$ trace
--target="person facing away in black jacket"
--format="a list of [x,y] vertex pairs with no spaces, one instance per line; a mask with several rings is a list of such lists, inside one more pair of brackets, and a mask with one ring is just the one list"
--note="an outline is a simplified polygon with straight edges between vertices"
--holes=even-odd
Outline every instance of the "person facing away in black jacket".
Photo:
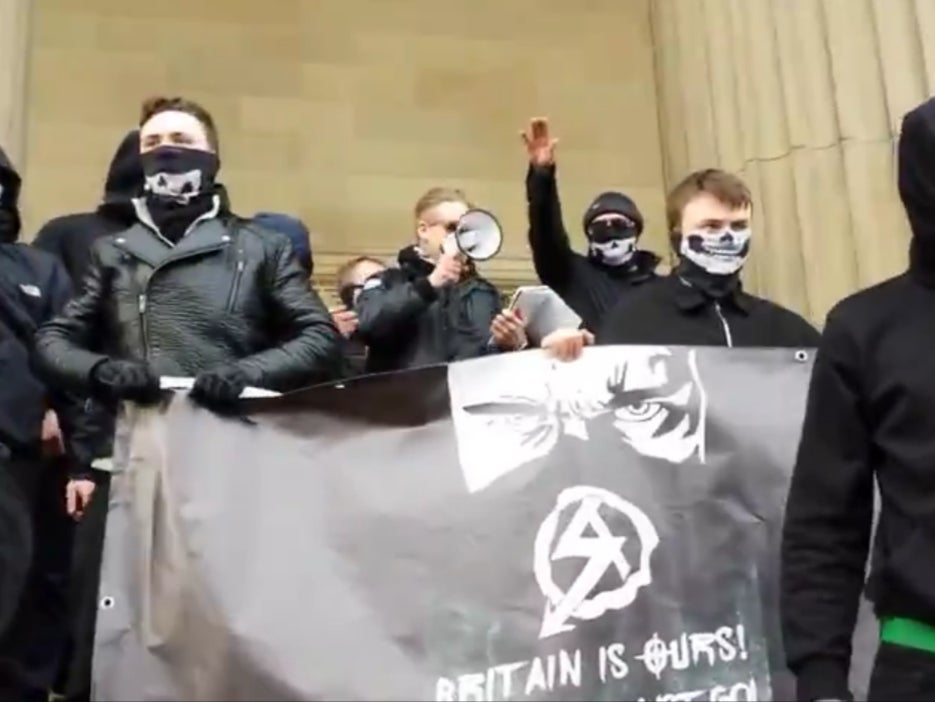
[[838,302],[828,314],[811,379],[802,434],[786,509],[782,555],[782,615],[786,653],[790,669],[797,675],[799,699],[847,698],[852,638],[863,584],[874,511],[874,481],[880,490],[880,511],[867,590],[881,622],[881,642],[870,683],[869,700],[935,700],[935,402],[935,104],[935,97],[904,116],[898,147],[898,189],[912,230],[908,271]]
[[366,369],[369,373],[396,370],[478,357],[496,350],[490,339],[491,322],[501,309],[499,293],[493,285],[478,275],[472,263],[448,245],[460,219],[471,208],[463,191],[444,188],[433,188],[423,195],[415,206],[416,244],[402,249],[398,255],[399,268],[391,268],[366,282],[360,292],[356,305],[359,338],[368,348]]
[[138,129],[133,129],[124,136],[112,158],[105,180],[103,199],[96,209],[91,212],[64,215],[54,218],[41,227],[32,243],[36,247],[55,255],[65,266],[76,288],[84,278],[90,259],[91,247],[97,239],[129,228],[137,219],[132,200],[142,194],[143,178]]
[[51,380],[107,398],[149,402],[159,398],[159,376],[195,376],[191,399],[213,408],[229,408],[248,385],[284,392],[334,377],[340,370],[340,348],[337,333],[322,302],[310,287],[285,235],[262,230],[231,213],[216,177],[219,167],[217,132],[212,117],[201,105],[182,98],[155,98],[143,104],[140,131],[141,155],[145,179],[145,197],[134,201],[137,220],[130,228],[95,242],[83,291],[67,305],[62,315],[42,327],[36,337],[40,364]]
[[[110,475],[108,471],[93,468],[106,467],[112,454],[117,408],[115,402],[92,402],[87,403],[89,420],[97,425],[97,441],[92,469],[86,474],[75,474],[66,488],[68,511],[81,520],[75,532],[74,565],[71,582],[74,618],[70,659],[63,663],[68,672],[64,690],[68,702],[90,699],[91,665],[98,596],[98,585],[106,522]],[[48,221],[37,234],[31,245],[54,255],[63,263],[79,291],[91,259],[91,248],[98,239],[129,229],[137,220],[133,200],[143,194],[144,177],[140,153],[139,129],[134,128],[125,134],[114,153],[106,175],[102,201],[94,211],[60,216]]]
[[579,254],[572,249],[563,221],[556,176],[555,149],[558,141],[551,136],[547,119],[536,117],[522,135],[528,153],[529,165],[526,180],[529,226],[529,242],[537,275],[543,284],[553,289],[582,319],[584,329],[596,331],[605,313],[623,297],[640,285],[655,278],[655,270],[661,260],[654,253],[637,248],[644,224],[643,217],[633,200],[620,192],[605,192],[597,196],[584,213],[583,226],[588,242],[588,255]]

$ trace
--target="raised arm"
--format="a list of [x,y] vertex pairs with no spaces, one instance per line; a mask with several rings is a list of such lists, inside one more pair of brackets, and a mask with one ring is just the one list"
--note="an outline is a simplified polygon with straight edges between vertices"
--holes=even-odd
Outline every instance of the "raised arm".
[[551,136],[547,119],[542,118],[532,119],[528,128],[522,135],[529,159],[529,166],[526,177],[526,190],[529,226],[529,242],[533,257],[534,266],[540,281],[562,295],[569,284],[575,254],[572,249],[568,235],[564,227],[556,177],[555,148],[559,141]]

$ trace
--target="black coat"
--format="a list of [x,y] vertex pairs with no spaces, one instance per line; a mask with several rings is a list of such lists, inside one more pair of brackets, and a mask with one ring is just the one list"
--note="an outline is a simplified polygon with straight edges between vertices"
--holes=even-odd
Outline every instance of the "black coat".
[[[39,329],[37,346],[42,366],[50,377],[71,387],[88,390],[92,369],[105,358],[146,359],[159,375],[192,376],[216,367],[234,363],[247,374],[251,385],[283,392],[334,377],[341,371],[339,335],[318,295],[309,289],[304,272],[294,258],[287,236],[262,230],[222,210],[220,198],[216,196],[214,208],[192,226],[191,231],[174,246],[160,236],[152,222],[138,222],[124,232],[97,241],[92,249],[91,262],[82,293],[67,305],[62,315]],[[148,219],[141,202],[141,218]]]
[[400,268],[391,268],[369,280],[359,295],[355,308],[358,316],[358,339],[367,346],[366,372],[371,373],[411,368],[478,357],[496,351],[490,343],[490,325],[502,307],[498,290],[484,278],[474,275],[455,285],[437,290],[430,285],[426,277],[432,266],[424,267],[410,256],[410,248],[400,252]]
[[905,116],[899,143],[899,190],[912,230],[909,272],[847,297],[828,313],[811,380],[801,440],[786,509],[782,558],[782,612],[785,648],[790,669],[799,677],[799,699],[845,698],[852,639],[865,572],[874,512],[874,485],[879,486],[880,506],[868,592],[880,617],[904,617],[935,625],[935,98]]
[[799,315],[774,303],[746,293],[739,289],[717,303],[674,273],[641,287],[625,297],[607,314],[596,335],[596,343],[603,345],[678,345],[701,346],[814,348],[818,344],[819,334],[815,328]]
[[573,251],[568,234],[564,226],[554,166],[547,168],[530,167],[526,179],[529,225],[529,242],[535,269],[541,282],[556,292],[582,319],[583,326],[592,331],[597,330],[604,315],[624,296],[656,277],[655,270],[660,261],[659,257],[648,251],[638,250],[629,265],[617,267],[605,266],[586,256]]

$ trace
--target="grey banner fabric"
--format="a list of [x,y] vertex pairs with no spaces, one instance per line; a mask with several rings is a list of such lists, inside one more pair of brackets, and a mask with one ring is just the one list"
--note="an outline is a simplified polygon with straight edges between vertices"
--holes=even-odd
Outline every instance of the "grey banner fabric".
[[790,678],[784,670],[776,602],[782,506],[799,433],[811,352],[602,346],[571,365],[558,363],[535,351],[369,378],[248,404],[249,419],[222,419],[177,396],[163,408],[129,414],[115,463],[101,589],[94,676],[97,700],[451,700],[790,699]]

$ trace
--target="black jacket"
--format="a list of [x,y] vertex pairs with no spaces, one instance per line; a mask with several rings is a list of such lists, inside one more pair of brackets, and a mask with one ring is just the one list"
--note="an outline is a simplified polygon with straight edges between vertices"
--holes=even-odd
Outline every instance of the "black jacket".
[[702,346],[811,348],[817,345],[820,334],[807,321],[793,312],[774,303],[746,293],[739,288],[719,302],[714,301],[674,273],[635,289],[607,313],[596,334],[596,343],[603,345],[681,345]]
[[557,184],[555,166],[549,167],[529,167],[526,180],[529,226],[529,242],[536,272],[541,282],[555,291],[581,318],[585,328],[594,331],[598,329],[604,314],[635,287],[656,277],[655,270],[660,261],[659,257],[648,251],[637,251],[630,265],[617,268],[602,265],[588,257],[572,250],[568,234],[564,226]]
[[359,295],[355,308],[358,315],[358,337],[368,348],[366,371],[370,373],[404,369],[477,357],[493,351],[490,341],[490,324],[502,308],[498,290],[486,280],[475,275],[453,286],[437,290],[430,285],[427,278],[432,266],[416,260],[408,247],[399,253],[400,268],[392,268],[369,280]]
[[[106,176],[101,204],[92,212],[70,214],[54,218],[44,225],[31,244],[54,255],[63,263],[76,287],[80,288],[89,266],[92,246],[98,239],[127,229],[137,221],[132,199],[142,194],[143,175],[139,152],[139,131],[134,129],[125,135],[113,156]],[[97,431],[103,439],[96,442],[98,454],[96,458],[110,456],[112,452],[112,440],[116,418],[116,406],[91,399],[88,404],[89,421],[97,423]]]
[[220,196],[215,195],[213,209],[194,223],[189,233],[173,247],[159,235],[141,202],[137,202],[141,220],[125,231],[95,242],[83,292],[66,306],[63,314],[40,329],[36,343],[43,367],[54,380],[87,391],[92,368],[107,357],[146,359],[159,375],[192,376],[219,366],[234,364],[246,372],[251,385],[284,392],[334,377],[341,371],[339,336],[321,299],[309,288],[304,272],[293,257],[287,236],[258,229],[222,208]]
[[4,191],[0,197],[0,207],[5,215],[12,215],[12,221],[7,221],[0,232],[0,454],[11,454],[26,457],[37,455],[40,447],[42,419],[47,409],[54,409],[58,415],[73,469],[84,472],[92,458],[95,433],[83,399],[42,383],[34,369],[33,358],[35,332],[38,326],[59,312],[72,293],[71,282],[64,268],[53,256],[16,242],[20,232],[18,197],[20,177],[4,152],[0,148],[0,184]]
[[853,629],[864,579],[873,513],[875,477],[880,490],[881,506],[868,592],[880,617],[905,616],[935,625],[935,333],[935,102],[934,98],[904,117],[899,144],[899,191],[913,231],[908,272],[844,299],[829,313],[813,371],[801,441],[786,510],[782,556],[782,615],[789,668],[798,675],[800,700],[846,695]]
[[58,416],[72,462],[70,467],[76,473],[85,473],[95,455],[101,436],[83,398],[60,391],[43,383],[32,367],[33,337],[38,326],[60,311],[71,296],[72,288],[66,271],[55,258],[21,243],[0,243],[0,379],[0,443],[13,454],[34,455],[38,453],[43,417],[47,409],[54,409]]

